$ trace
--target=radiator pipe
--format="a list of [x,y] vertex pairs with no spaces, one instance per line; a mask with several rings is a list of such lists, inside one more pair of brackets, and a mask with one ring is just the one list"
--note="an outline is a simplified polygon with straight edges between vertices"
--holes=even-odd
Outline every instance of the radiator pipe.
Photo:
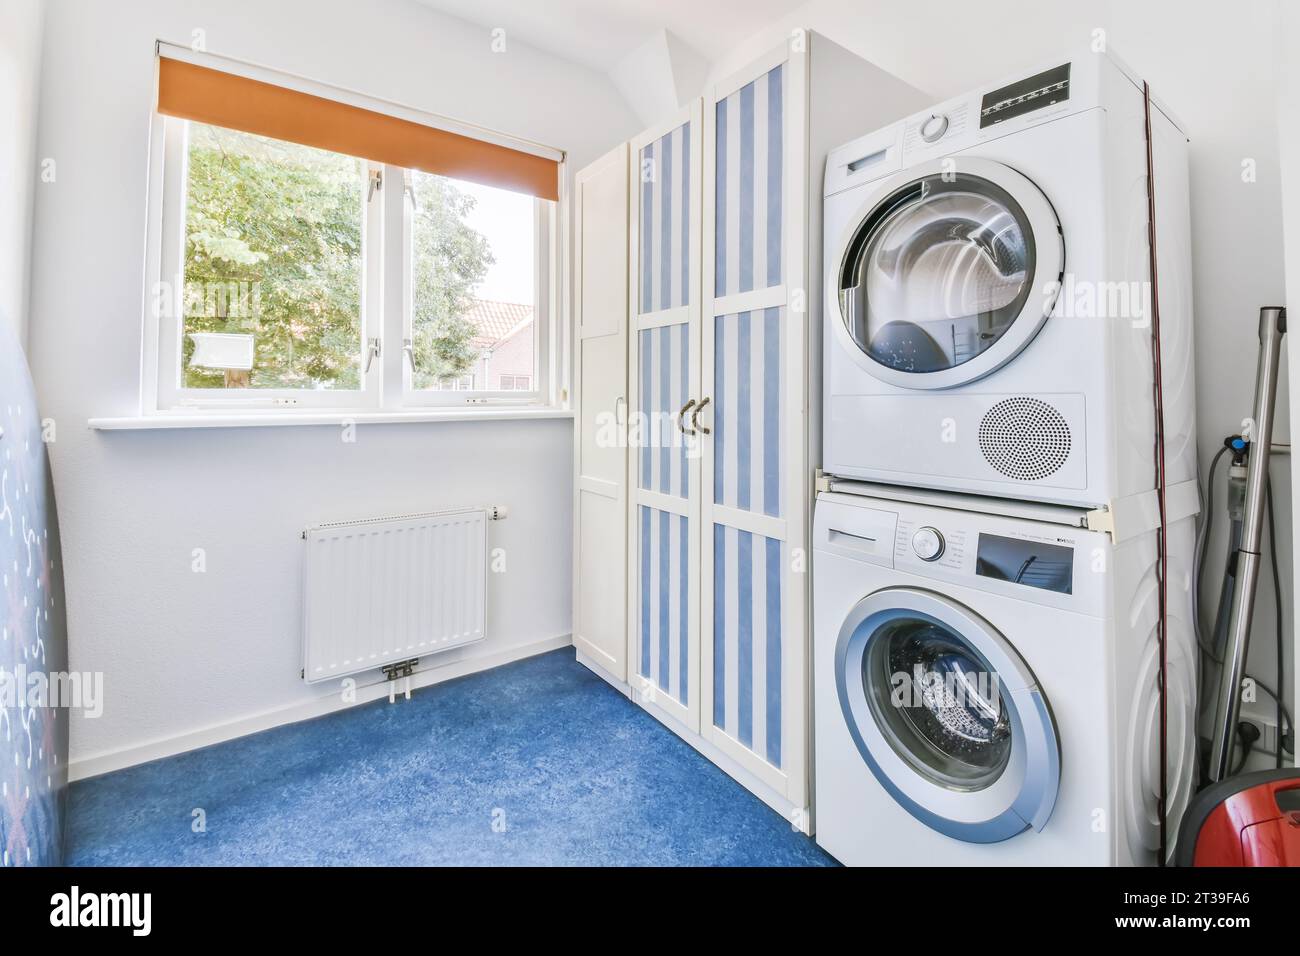
[[1286,311],[1280,307],[1265,307],[1260,310],[1258,359],[1241,538],[1238,550],[1232,605],[1221,671],[1209,771],[1210,780],[1217,783],[1231,774],[1232,755],[1241,703],[1241,686],[1245,672],[1256,587],[1261,560],[1262,532],[1281,345],[1286,329]]

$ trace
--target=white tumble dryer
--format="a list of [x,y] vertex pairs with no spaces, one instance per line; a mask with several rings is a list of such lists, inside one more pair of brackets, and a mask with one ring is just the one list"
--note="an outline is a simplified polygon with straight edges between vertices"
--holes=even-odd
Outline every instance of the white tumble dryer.
[[[816,502],[814,529],[815,828],[818,843],[849,865],[1127,865],[1155,863],[1158,848],[1159,718],[1155,531],[1113,544],[1109,535],[1080,528],[1083,510],[878,486],[859,485],[853,494],[825,493]],[[1195,765],[1195,656],[1190,593],[1193,518],[1170,526],[1167,834],[1171,843],[1192,788]]]
[[[828,155],[825,179],[824,471],[836,476],[1093,507],[1154,489],[1154,403],[1148,243],[1146,102],[1140,81],[1109,55],[1089,54],[997,82],[851,142]],[[1187,141],[1181,129],[1157,101],[1151,105],[1167,486],[1194,479],[1195,449]]]

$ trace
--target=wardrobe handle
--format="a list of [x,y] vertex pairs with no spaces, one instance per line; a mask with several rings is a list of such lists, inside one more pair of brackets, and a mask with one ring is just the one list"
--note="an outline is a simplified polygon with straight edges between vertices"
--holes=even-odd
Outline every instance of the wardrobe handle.
[[683,417],[695,404],[695,399],[690,399],[683,405],[678,414],[677,419],[679,430],[683,435],[695,435],[695,430],[687,431],[683,422]]
[[711,397],[705,397],[698,405],[692,413],[692,426],[702,434],[707,435],[711,434],[711,429],[699,422],[699,415],[710,402]]

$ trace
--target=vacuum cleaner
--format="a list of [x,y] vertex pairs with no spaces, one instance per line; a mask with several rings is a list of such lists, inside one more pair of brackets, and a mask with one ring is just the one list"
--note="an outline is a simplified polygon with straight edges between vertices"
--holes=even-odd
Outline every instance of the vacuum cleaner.
[[[1215,468],[1224,454],[1231,453],[1228,496],[1229,552],[1213,634],[1204,641],[1197,627],[1203,663],[1219,664],[1219,680],[1212,739],[1202,787],[1189,804],[1182,819],[1173,862],[1185,866],[1300,866],[1300,769],[1283,767],[1285,751],[1294,752],[1294,726],[1285,704],[1284,669],[1282,665],[1281,584],[1277,565],[1271,489],[1268,480],[1272,430],[1281,344],[1286,328],[1286,309],[1266,306],[1260,313],[1259,333],[1260,345],[1253,414],[1242,434],[1230,436],[1212,461],[1207,486],[1212,496]],[[1278,601],[1278,687],[1270,688],[1245,673],[1255,595],[1262,556],[1264,515],[1269,521],[1273,579]],[[1260,732],[1252,723],[1240,721],[1243,683],[1248,682],[1273,698],[1278,712],[1274,770],[1241,773]],[[1198,562],[1201,566],[1211,518],[1207,509]],[[1234,747],[1241,745],[1241,759],[1234,761]]]
[[1175,858],[1179,866],[1275,866],[1300,867],[1300,772],[1293,768],[1240,774],[1212,784],[1199,792],[1185,811]]

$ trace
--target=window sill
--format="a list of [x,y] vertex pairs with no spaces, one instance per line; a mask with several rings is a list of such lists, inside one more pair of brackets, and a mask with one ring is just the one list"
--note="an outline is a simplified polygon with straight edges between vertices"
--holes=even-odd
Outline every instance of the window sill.
[[165,412],[123,417],[100,417],[88,419],[88,427],[100,431],[291,426],[341,426],[345,424],[378,424],[573,419],[573,410],[543,406],[502,408],[495,407],[410,409],[399,411],[363,411],[351,412],[335,410],[307,411],[207,411]]

